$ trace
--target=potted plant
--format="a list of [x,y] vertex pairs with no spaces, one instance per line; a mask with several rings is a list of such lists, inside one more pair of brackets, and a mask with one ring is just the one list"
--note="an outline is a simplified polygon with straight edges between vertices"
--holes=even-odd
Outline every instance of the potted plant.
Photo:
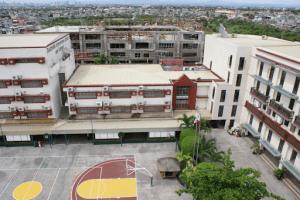
[[253,154],[258,154],[259,152],[259,142],[257,142],[253,144],[250,148],[251,149],[253,149]]
[[278,180],[282,180],[281,179],[286,173],[285,169],[284,168],[282,169],[277,169],[273,170],[274,175],[276,176]]

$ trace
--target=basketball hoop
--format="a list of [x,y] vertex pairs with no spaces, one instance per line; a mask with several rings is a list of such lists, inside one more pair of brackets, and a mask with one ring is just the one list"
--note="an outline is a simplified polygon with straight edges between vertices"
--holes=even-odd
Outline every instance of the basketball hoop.
[[[131,160],[127,159],[126,160],[126,168],[127,176],[130,175],[135,172],[138,171],[142,173],[151,177],[151,182],[150,186],[153,187],[153,175],[144,167]],[[129,164],[134,164],[134,166],[133,166]]]

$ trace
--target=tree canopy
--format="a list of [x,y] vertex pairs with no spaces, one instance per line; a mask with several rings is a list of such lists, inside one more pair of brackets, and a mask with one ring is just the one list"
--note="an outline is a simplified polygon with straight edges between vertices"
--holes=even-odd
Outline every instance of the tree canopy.
[[261,199],[265,197],[272,197],[279,200],[283,200],[284,199],[272,193],[269,193],[266,188],[266,183],[257,181],[257,178],[259,178],[261,173],[258,171],[251,168],[247,168],[245,169],[241,168],[236,170],[232,169],[235,168],[234,161],[230,160],[231,152],[229,148],[227,154],[223,157],[225,165],[222,167],[217,167],[216,165],[207,163],[201,163],[194,167],[190,165],[183,172],[181,176],[186,177],[187,188],[181,189],[175,192],[180,196],[184,192],[192,194],[195,199],[202,200],[241,200],[239,199],[248,200],[257,200]]
[[101,53],[98,58],[95,58],[94,61],[95,64],[103,64],[108,60],[108,56],[105,56],[104,53]]

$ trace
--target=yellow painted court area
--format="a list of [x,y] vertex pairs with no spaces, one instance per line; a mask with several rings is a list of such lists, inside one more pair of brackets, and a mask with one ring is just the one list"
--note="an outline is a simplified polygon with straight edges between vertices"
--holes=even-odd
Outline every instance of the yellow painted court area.
[[42,192],[42,187],[41,183],[37,182],[33,181],[35,182],[29,181],[31,182],[26,182],[18,186],[13,192],[13,197],[17,200],[29,200],[35,197],[40,194],[41,190]]
[[132,178],[128,179],[91,179],[84,182],[80,184],[77,190],[78,195],[86,199],[105,198],[129,197],[136,197],[137,195],[136,184],[136,180],[135,178]]

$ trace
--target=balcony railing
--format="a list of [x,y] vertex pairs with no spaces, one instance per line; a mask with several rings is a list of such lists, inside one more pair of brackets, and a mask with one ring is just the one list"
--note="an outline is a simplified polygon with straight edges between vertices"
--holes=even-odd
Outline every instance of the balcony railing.
[[275,99],[271,99],[273,100],[270,100],[270,104],[269,105],[277,111],[284,116],[288,118],[293,118],[294,112],[295,111],[291,111],[287,109],[281,105],[276,102]]
[[269,96],[267,96],[261,93],[256,89],[253,87],[252,87],[250,92],[264,102],[267,102],[269,98]]
[[300,115],[297,115],[295,118],[295,119],[294,123],[298,125],[300,128]]

